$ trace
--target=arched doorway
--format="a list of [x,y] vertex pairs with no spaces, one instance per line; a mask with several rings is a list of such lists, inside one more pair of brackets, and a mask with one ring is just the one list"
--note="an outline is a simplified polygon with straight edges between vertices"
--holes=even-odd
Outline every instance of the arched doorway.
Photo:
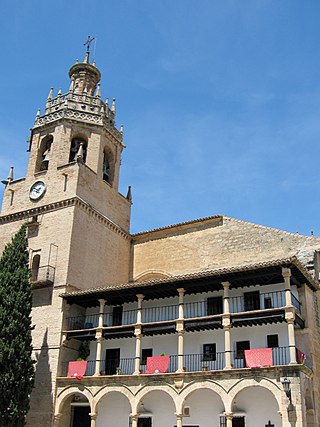
[[153,427],[176,426],[176,408],[171,396],[167,393],[161,390],[154,390],[149,392],[141,398],[138,409],[139,416],[138,421],[138,427]]
[[233,427],[242,427],[271,426],[278,427],[282,426],[281,418],[278,412],[279,408],[277,400],[271,391],[261,386],[251,386],[243,389],[234,397],[232,406],[233,420]]
[[129,400],[125,395],[120,392],[116,391],[112,391],[104,395],[99,401],[97,405],[97,415],[96,427],[114,426],[116,427],[129,426],[131,410],[131,406]]
[[90,415],[91,410],[89,401],[85,396],[80,393],[75,393],[68,397],[64,403],[61,411],[62,415],[59,425],[61,427],[91,427],[91,419]]
[[183,425],[198,426],[204,427],[219,426],[221,415],[225,412],[224,404],[220,396],[215,391],[204,388],[200,388],[192,392],[185,398],[183,406]]

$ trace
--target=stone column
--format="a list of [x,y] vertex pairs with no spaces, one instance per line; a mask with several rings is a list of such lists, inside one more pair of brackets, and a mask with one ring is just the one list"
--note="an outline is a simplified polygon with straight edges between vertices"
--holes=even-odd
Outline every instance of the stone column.
[[178,419],[176,419],[177,427],[181,427],[183,426],[182,421],[183,423],[183,415],[181,414],[176,414],[176,418]]
[[184,360],[184,306],[184,297],[185,289],[181,288],[178,288],[177,290],[179,294],[179,309],[178,318],[176,324],[176,330],[178,333],[178,367],[177,372],[183,372]]
[[286,313],[286,318],[288,330],[289,345],[290,359],[290,364],[295,364],[297,363],[296,354],[295,333],[294,328],[294,318],[291,317],[293,313]]
[[62,416],[62,414],[60,413],[56,414],[55,413],[54,418],[53,427],[60,427],[60,420]]
[[183,288],[178,288],[177,290],[179,294],[179,319],[184,319],[184,297],[185,289]]
[[98,376],[100,375],[101,367],[102,346],[102,344],[104,340],[101,334],[101,332],[97,332],[96,337],[96,355],[95,368],[95,372],[94,376]]
[[137,294],[136,296],[138,300],[137,318],[137,319],[136,323],[140,325],[142,322],[142,303],[144,296],[143,294]]
[[291,270],[288,268],[282,268],[282,275],[284,279],[285,291],[285,295],[286,307],[290,307],[292,306],[291,291],[290,280],[291,274]]
[[232,423],[233,415],[232,413],[225,413],[226,423],[226,427],[232,427]]
[[225,365],[224,369],[232,369],[231,356],[231,331],[230,308],[229,294],[230,282],[222,282],[224,292],[223,299],[223,311],[222,322],[224,331],[225,349]]
[[99,299],[100,306],[99,313],[98,328],[103,328],[104,320],[104,311],[106,302],[107,301],[103,299]]
[[286,308],[285,309],[285,318],[287,322],[288,334],[289,346],[290,360],[290,364],[297,364],[296,356],[296,352],[295,333],[294,329],[295,313],[295,307],[292,305],[291,290],[290,282],[291,272],[289,268],[282,268],[282,275],[284,279],[285,291]]
[[141,340],[142,336],[141,331],[141,327],[136,327],[135,330],[136,341],[135,358],[135,369],[134,373],[135,375],[139,375],[140,373],[140,363],[141,345]]
[[91,413],[89,414],[91,418],[91,423],[90,427],[96,427],[96,425],[97,413]]
[[139,415],[132,415],[131,417],[132,423],[132,427],[138,427],[138,419]]
[[142,322],[142,303],[144,296],[143,294],[137,294],[138,303],[137,314],[137,319],[135,329],[136,344],[135,353],[135,367],[134,374],[139,376],[140,372],[140,362],[141,348],[142,330],[141,326]]

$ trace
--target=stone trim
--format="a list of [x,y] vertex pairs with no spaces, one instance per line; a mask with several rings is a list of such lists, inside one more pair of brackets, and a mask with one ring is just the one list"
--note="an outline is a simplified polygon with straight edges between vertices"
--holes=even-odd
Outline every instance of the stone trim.
[[7,223],[26,220],[31,217],[59,210],[64,208],[76,206],[81,208],[89,214],[94,218],[107,226],[111,230],[117,233],[127,240],[131,240],[130,234],[129,234],[116,224],[82,199],[77,196],[72,198],[29,209],[24,211],[20,211],[15,213],[2,216],[0,216],[0,225]]

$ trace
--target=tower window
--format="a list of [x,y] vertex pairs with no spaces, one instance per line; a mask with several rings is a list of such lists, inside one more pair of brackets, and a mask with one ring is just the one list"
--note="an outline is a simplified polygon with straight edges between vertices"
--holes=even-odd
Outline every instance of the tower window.
[[79,151],[80,146],[82,143],[83,151],[83,160],[84,164],[86,161],[87,147],[87,143],[84,139],[77,137],[76,137],[72,139],[70,149],[69,158],[69,162],[72,162],[77,160],[77,155]]
[[36,169],[36,172],[48,170],[51,152],[51,147],[53,142],[53,138],[51,135],[44,137],[42,141],[41,140],[40,148],[38,153],[38,157]]
[[113,180],[114,166],[113,157],[109,150],[105,149],[103,153],[103,161],[102,170],[103,180],[111,184],[112,184]]

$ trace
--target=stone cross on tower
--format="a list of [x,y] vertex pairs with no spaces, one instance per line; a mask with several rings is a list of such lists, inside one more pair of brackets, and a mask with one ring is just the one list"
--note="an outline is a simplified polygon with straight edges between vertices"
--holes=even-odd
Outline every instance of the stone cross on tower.
[[90,49],[90,45],[95,38],[90,36],[89,34],[87,41],[84,44],[84,46],[88,46],[87,47],[86,51],[89,53]]

